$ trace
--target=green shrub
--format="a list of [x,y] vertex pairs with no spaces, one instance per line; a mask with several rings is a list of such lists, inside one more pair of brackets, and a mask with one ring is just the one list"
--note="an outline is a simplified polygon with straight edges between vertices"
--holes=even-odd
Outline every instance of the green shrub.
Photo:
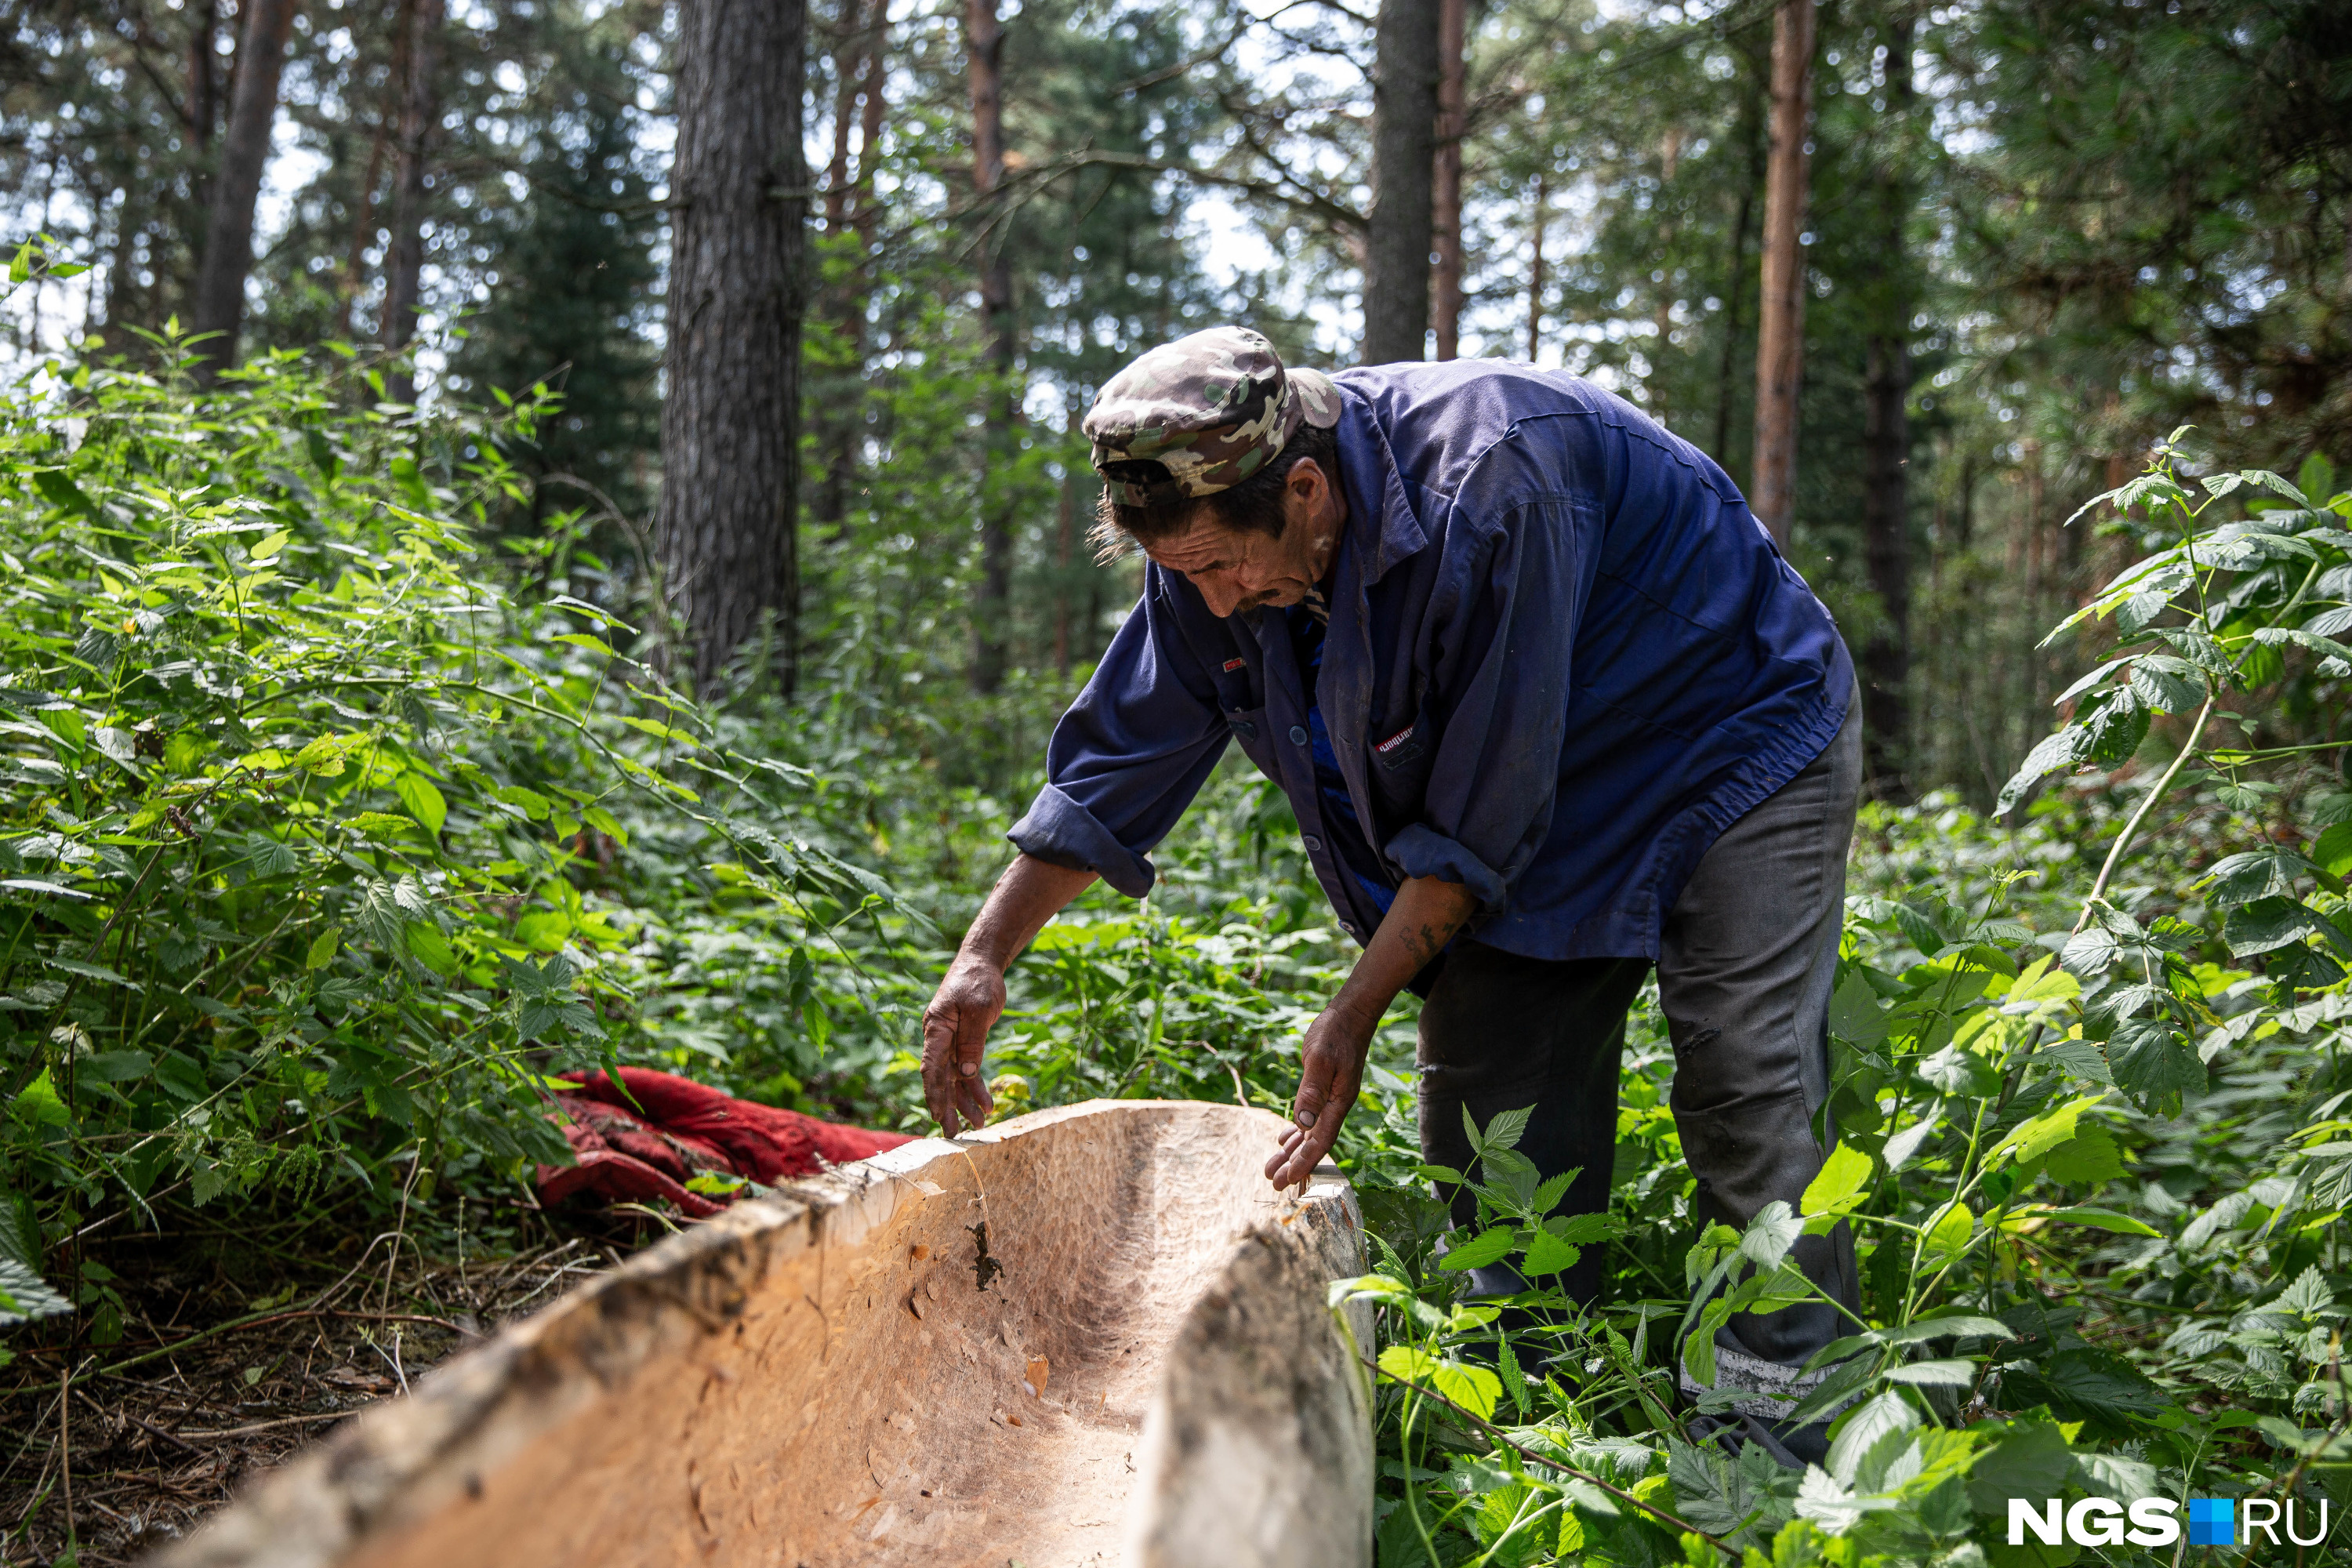
[[269,1184],[383,1184],[388,1157],[414,1153],[412,1197],[447,1173],[499,1185],[568,1152],[543,1113],[548,1072],[620,1058],[773,1079],[881,1061],[902,1037],[909,915],[881,879],[835,848],[856,843],[863,791],[782,761],[625,655],[627,627],[594,605],[493,559],[472,526],[516,486],[493,432],[528,433],[538,406],[427,416],[373,404],[372,376],[284,355],[253,363],[209,394],[118,365],[43,365],[0,397],[0,1182],[26,1265],[51,1235],[110,1205],[151,1205],[166,1192],[200,1205]]

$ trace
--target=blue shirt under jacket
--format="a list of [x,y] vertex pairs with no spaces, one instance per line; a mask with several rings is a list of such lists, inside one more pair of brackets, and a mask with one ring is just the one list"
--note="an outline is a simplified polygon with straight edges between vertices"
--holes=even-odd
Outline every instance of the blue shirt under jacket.
[[[1662,923],[1704,852],[1724,828],[1803,769],[1837,734],[1853,691],[1853,662],[1826,610],[1777,552],[1728,477],[1708,458],[1624,402],[1578,377],[1496,361],[1364,367],[1340,374],[1339,469],[1349,511],[1313,705],[1301,680],[1286,616],[1273,607],[1218,618],[1182,575],[1147,565],[1143,595],[1048,744],[1048,783],[1008,837],[1028,854],[1095,872],[1129,897],[1147,894],[1156,875],[1145,856],[1173,827],[1231,740],[1288,795],[1313,867],[1345,930],[1367,942],[1382,912],[1333,837],[1360,832],[1395,879],[1433,875],[1470,887],[1480,902],[1471,934],[1504,951],[1543,959],[1657,956]],[[1309,706],[1318,708],[1356,821],[1333,821],[1318,790]]]

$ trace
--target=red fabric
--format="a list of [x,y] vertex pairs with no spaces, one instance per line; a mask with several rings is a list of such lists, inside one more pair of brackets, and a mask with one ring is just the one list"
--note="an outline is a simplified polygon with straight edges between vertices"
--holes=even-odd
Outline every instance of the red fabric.
[[910,1135],[829,1123],[794,1111],[740,1100],[683,1078],[645,1068],[623,1068],[618,1087],[603,1072],[562,1075],[579,1085],[578,1092],[555,1094],[578,1164],[537,1167],[541,1200],[549,1205],[583,1190],[622,1200],[670,1202],[690,1217],[709,1217],[731,1201],[691,1193],[683,1184],[699,1171],[719,1171],[767,1184],[861,1159],[911,1141]]

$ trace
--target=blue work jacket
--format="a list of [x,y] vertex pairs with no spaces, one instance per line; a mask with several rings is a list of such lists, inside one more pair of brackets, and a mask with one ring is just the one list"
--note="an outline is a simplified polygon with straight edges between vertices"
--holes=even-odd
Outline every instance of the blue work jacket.
[[1535,958],[1657,957],[1662,923],[1707,847],[1727,826],[1802,770],[1837,734],[1854,690],[1852,660],[1827,611],[1776,549],[1719,466],[1625,402],[1572,375],[1477,360],[1361,368],[1340,374],[1339,475],[1348,510],[1316,695],[1360,828],[1325,822],[1308,746],[1307,705],[1283,611],[1269,607],[1219,618],[1182,574],[1147,565],[1143,595],[1048,744],[1048,782],[1009,837],[1021,849],[1143,897],[1155,877],[1146,855],[1174,826],[1231,741],[1286,793],[1315,872],[1349,934],[1368,942],[1381,912],[1331,843],[1333,831],[1362,831],[1394,877],[1435,876],[1472,889],[1480,906],[1468,930],[1481,942]]

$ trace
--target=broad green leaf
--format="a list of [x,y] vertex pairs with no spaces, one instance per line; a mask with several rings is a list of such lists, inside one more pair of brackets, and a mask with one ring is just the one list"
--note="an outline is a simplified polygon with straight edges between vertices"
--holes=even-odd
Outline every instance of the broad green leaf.
[[622,847],[626,848],[629,845],[629,835],[611,812],[601,806],[590,805],[581,812],[582,818],[591,826],[613,838]]
[[1850,1410],[1836,1425],[1825,1465],[1830,1474],[1850,1484],[1854,1479],[1860,1460],[1889,1435],[1915,1431],[1922,1418],[1910,1401],[1898,1393],[1888,1389]]
[[1524,1134],[1534,1107],[1528,1107],[1496,1113],[1488,1122],[1476,1143],[1482,1154],[1493,1150],[1514,1150]]
[[2048,774],[2071,766],[2087,753],[2091,744],[2091,733],[2083,726],[2071,724],[2039,742],[2000,791],[1995,808],[1997,815],[2006,815],[2029,788]]
[[1502,1392],[1501,1379],[1491,1369],[1453,1361],[1441,1362],[1426,1379],[1444,1397],[1484,1419],[1491,1419]]
[[1761,1270],[1776,1268],[1802,1232],[1802,1225],[1785,1200],[1776,1199],[1763,1205],[1740,1238],[1739,1251]]
[[2046,1420],[2030,1420],[1988,1433],[1989,1447],[1978,1455],[1969,1469],[1967,1489],[1971,1502],[1979,1513],[2004,1518],[2011,1498],[2029,1499],[2038,1507],[2073,1470],[2073,1457],[2060,1428]]
[[1327,1289],[1328,1305],[1336,1307],[1367,1297],[1389,1300],[1411,1297],[1412,1288],[1403,1281],[1381,1273],[1330,1280]]
[[446,800],[436,786],[421,773],[413,769],[401,774],[394,782],[393,787],[404,808],[429,834],[438,836],[446,823],[447,812]]
[[1459,1272],[1497,1262],[1517,1248],[1517,1234],[1507,1226],[1497,1226],[1483,1232],[1468,1240],[1452,1246],[1440,1262],[1439,1268],[1450,1272]]
[[2078,1124],[2074,1137],[2048,1150],[2043,1168],[2063,1185],[2086,1189],[2122,1175],[2122,1156],[2108,1128],[2097,1121]]
[[1852,973],[1837,988],[1831,1001],[1830,1026],[1833,1036],[1860,1050],[1875,1048],[1887,1036],[1887,1018],[1874,991],[1860,973]]
[[340,926],[331,926],[320,931],[309,945],[305,959],[305,970],[315,971],[327,967],[336,956],[340,945],[341,931]]
[[2149,1111],[2178,1104],[2183,1093],[2202,1091],[2207,1084],[2207,1070],[2185,1034],[2168,1020],[2135,1018],[2119,1021],[2106,1047],[2116,1082],[2141,1110]]
[[1968,1246],[1975,1232],[1976,1217],[1966,1205],[1956,1202],[1945,1205],[1925,1227],[1923,1241],[1928,1253],[1946,1257],[1956,1254]]
[[550,814],[551,804],[544,795],[520,785],[504,785],[491,791],[492,798],[517,809],[531,821],[544,821]]
[[2116,1233],[2154,1237],[2163,1234],[2140,1220],[2110,1209],[2094,1206],[2076,1205],[2047,1211],[2046,1217],[2053,1221],[2082,1225]]
[[1696,1326],[1685,1337],[1682,1343],[1682,1363],[1700,1387],[1713,1388],[1717,1379],[1716,1335],[1731,1316],[1734,1310],[1728,1299],[1717,1297],[1706,1302],[1697,1314]]
[[1918,1319],[1905,1324],[1875,1331],[1873,1337],[1880,1342],[1890,1344],[1910,1343],[1927,1339],[1946,1337],[1988,1337],[2006,1339],[2013,1335],[2010,1327],[1999,1320],[1979,1315],[1960,1313]]
[[1521,1270],[1531,1278],[1553,1274],[1573,1268],[1580,1259],[1581,1248],[1547,1231],[1538,1231],[1528,1247]]
[[50,1069],[45,1066],[15,1097],[11,1103],[12,1113],[19,1122],[33,1127],[70,1125],[70,1113],[52,1083]]
[[1801,1212],[1807,1215],[1848,1212],[1861,1201],[1874,1166],[1869,1155],[1842,1142],[1831,1152],[1801,1198]]
[[2103,1093],[2076,1098],[2044,1111],[2016,1127],[1996,1145],[1988,1157],[1988,1165],[2008,1153],[2022,1163],[2029,1163],[2041,1158],[2053,1147],[2074,1137],[2080,1114],[2106,1098]]
[[2327,827],[2320,836],[2313,848],[2311,858],[2331,874],[2341,877],[2352,874],[2352,821],[2344,821]]
[[2115,1079],[2106,1058],[2095,1042],[2079,1037],[2070,1037],[2053,1042],[2042,1048],[2037,1059],[2057,1068],[2075,1079],[2113,1087]]
[[2272,1304],[2278,1309],[2309,1318],[2331,1314],[2334,1307],[2334,1293],[2315,1264],[2306,1268],[2287,1289],[2280,1294]]
[[1562,1240],[1578,1246],[1588,1246],[1612,1239],[1625,1232],[1625,1223],[1616,1215],[1604,1213],[1588,1213],[1548,1218],[1543,1224],[1542,1230]]
[[445,978],[455,973],[458,967],[457,959],[445,936],[435,925],[425,921],[413,921],[405,929],[405,944],[410,956],[431,972]]
[[1889,1138],[1882,1152],[1883,1163],[1889,1172],[1898,1171],[1915,1155],[1919,1148],[1943,1123],[1947,1102],[1939,1100],[1931,1104],[1918,1121]]

